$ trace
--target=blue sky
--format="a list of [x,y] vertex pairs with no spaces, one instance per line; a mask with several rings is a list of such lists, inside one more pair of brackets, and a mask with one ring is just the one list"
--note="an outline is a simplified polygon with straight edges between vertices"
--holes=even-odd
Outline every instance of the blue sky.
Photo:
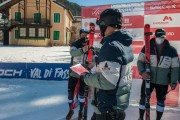
[[100,5],[111,4],[126,3],[135,2],[150,1],[158,1],[156,0],[70,0],[68,1],[73,2],[79,4],[81,6],[93,6]]

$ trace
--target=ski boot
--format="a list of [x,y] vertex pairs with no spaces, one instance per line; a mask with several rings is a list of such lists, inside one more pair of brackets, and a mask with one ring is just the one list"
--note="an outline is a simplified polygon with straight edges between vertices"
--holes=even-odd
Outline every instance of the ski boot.
[[74,111],[72,110],[70,110],[67,115],[66,118],[66,120],[71,120],[72,115],[73,117]]
[[83,112],[81,111],[79,111],[78,118],[78,120],[83,120]]

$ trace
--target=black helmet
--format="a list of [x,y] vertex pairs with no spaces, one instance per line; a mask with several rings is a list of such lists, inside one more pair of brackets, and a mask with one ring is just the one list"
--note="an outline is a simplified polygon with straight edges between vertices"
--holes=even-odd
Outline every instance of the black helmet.
[[164,29],[160,28],[155,31],[155,36],[158,37],[166,37],[166,31]]
[[109,26],[120,29],[122,24],[122,13],[118,11],[120,10],[116,9],[113,9],[109,8],[111,9],[107,9],[102,12],[100,16],[99,20],[97,20],[97,23],[100,27],[101,32],[104,37],[104,33],[107,27],[108,26]]
[[79,32],[80,36],[82,33],[86,33],[89,34],[89,32],[83,29],[82,28]]

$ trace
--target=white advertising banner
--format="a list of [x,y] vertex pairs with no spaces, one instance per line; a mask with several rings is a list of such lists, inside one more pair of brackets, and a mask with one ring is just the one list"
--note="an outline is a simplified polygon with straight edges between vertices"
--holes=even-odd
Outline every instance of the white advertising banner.
[[[82,28],[86,30],[89,30],[90,26],[89,27],[90,23],[96,23],[97,18],[85,18],[87,19],[82,19]],[[95,30],[100,30],[99,26],[95,24]]]
[[160,14],[146,15],[144,16],[145,24],[150,24],[151,26],[151,28],[159,28],[174,27],[180,27],[180,13],[174,13],[170,14]]
[[140,15],[144,15],[144,3],[132,3],[128,4],[116,4],[111,6],[112,8],[117,9],[124,14],[122,15],[124,16],[129,16]]

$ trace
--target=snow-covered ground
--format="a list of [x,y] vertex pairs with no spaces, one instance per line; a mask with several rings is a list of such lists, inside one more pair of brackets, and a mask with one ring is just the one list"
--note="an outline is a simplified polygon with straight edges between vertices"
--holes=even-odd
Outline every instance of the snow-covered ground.
[[[67,81],[46,81],[38,80],[16,79],[0,79],[0,120],[65,120],[65,117],[68,111],[67,96]],[[126,116],[127,114],[126,120],[137,120],[138,116],[138,109],[137,105],[139,104],[134,104],[134,99],[132,98],[138,98],[139,94],[139,89],[133,87],[132,90],[130,106],[129,107],[126,111]],[[163,120],[179,120],[180,115],[180,111],[171,109],[172,110],[166,110],[164,116],[163,115]],[[93,111],[90,104],[89,103],[88,116],[89,120],[91,115],[92,115]],[[151,109],[151,120],[155,120],[155,109]],[[78,107],[77,109],[76,107],[75,112],[75,113],[72,120],[77,120]]]
[[[19,79],[4,79],[0,78],[0,120],[65,120],[65,117],[68,111],[67,96],[67,81],[47,81],[41,80]],[[68,46],[58,47],[6,47],[0,46],[0,62],[29,62],[58,63],[62,63],[66,62],[66,63],[70,62],[69,48]],[[140,90],[141,80],[133,80],[133,86],[131,91],[130,104],[129,108],[125,111],[127,115],[126,120],[137,120],[138,116],[138,103],[140,94]],[[180,116],[180,106],[176,106],[172,105],[166,107],[165,113],[162,120],[179,120]],[[151,120],[155,120],[155,112],[154,105],[152,105]],[[93,110],[89,104],[88,117],[89,119],[92,114]],[[77,120],[78,107],[75,110],[75,115],[73,116],[73,120]],[[171,97],[168,99],[175,99],[171,95],[172,93],[170,92],[167,97]]]
[[19,62],[36,63],[36,62],[43,63],[69,63],[70,61],[69,47],[68,46],[56,47],[25,47],[27,46],[22,47],[18,47],[0,46],[0,62]]

